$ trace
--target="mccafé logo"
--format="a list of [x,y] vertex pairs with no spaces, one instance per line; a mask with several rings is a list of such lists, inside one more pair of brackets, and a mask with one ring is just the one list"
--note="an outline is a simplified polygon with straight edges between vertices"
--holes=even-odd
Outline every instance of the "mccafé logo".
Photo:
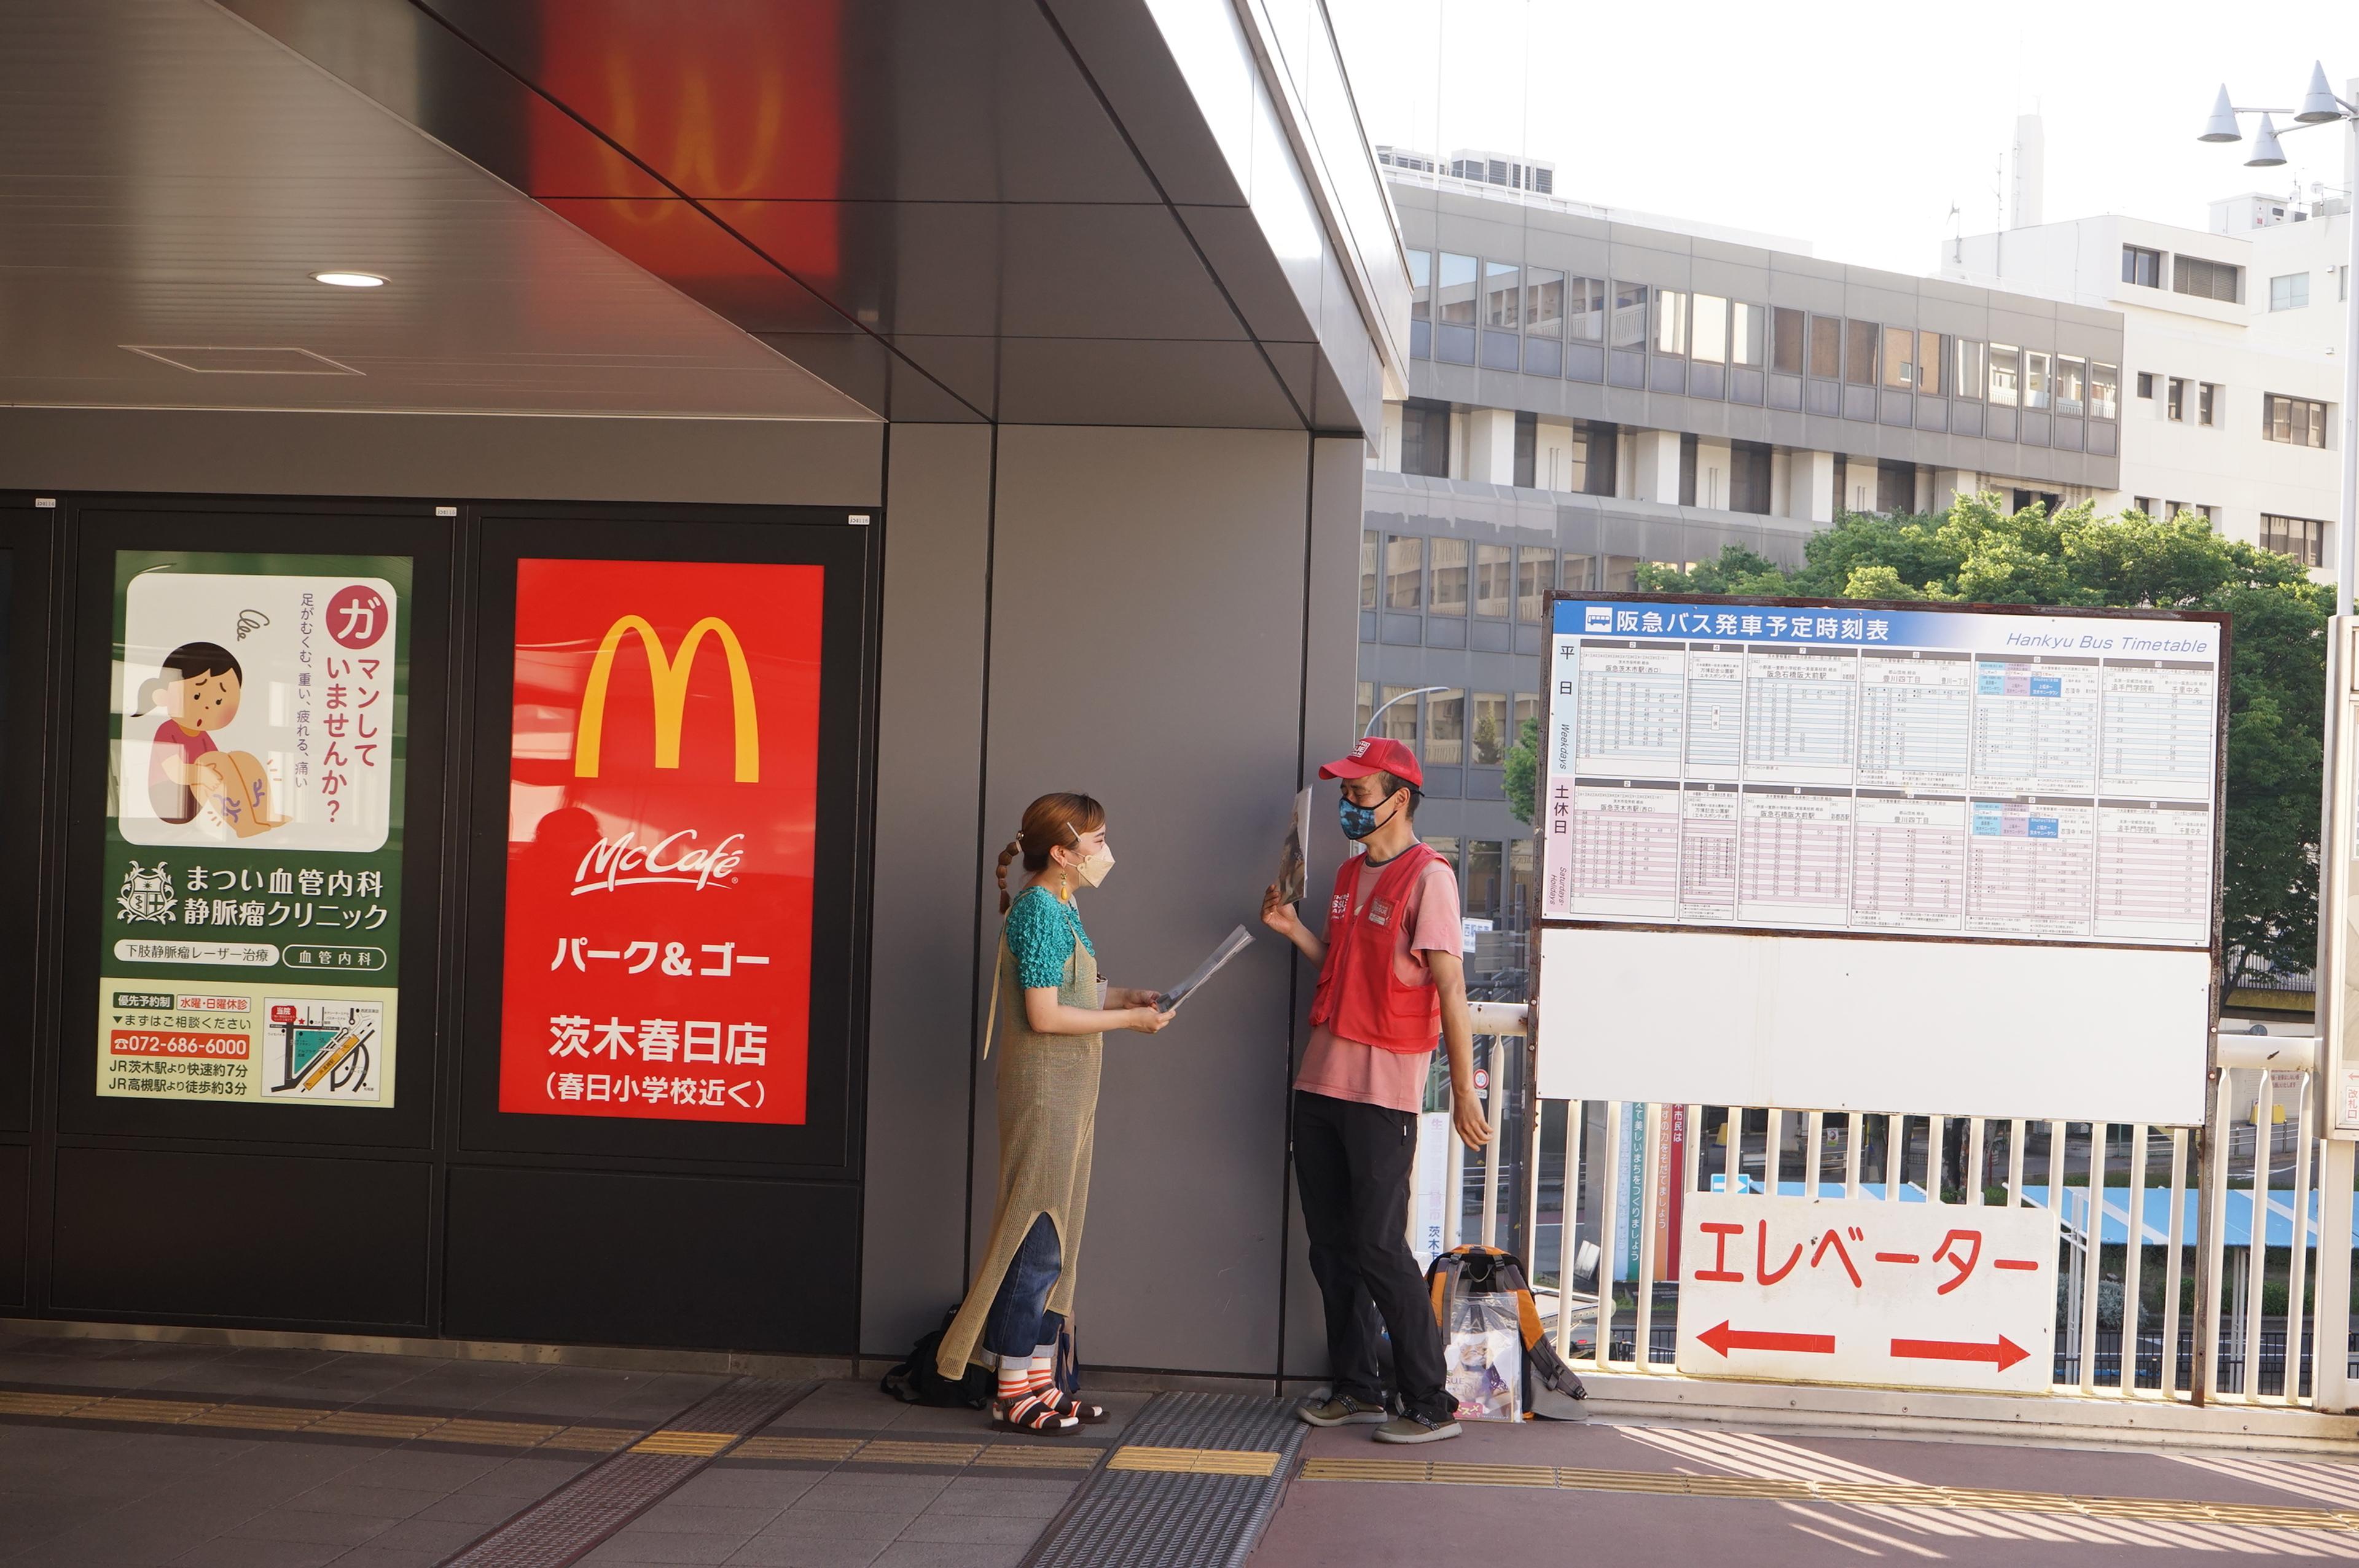
[[637,844],[636,829],[592,845],[578,866],[572,895],[632,886],[658,884],[690,884],[701,891],[717,878],[726,883],[745,860],[744,834],[731,833],[710,849],[697,847],[695,829],[682,829],[650,845]]
[[749,667],[739,639],[727,622],[710,615],[697,622],[684,637],[676,661],[668,655],[657,630],[641,616],[627,613],[614,621],[603,637],[585,687],[575,743],[575,776],[588,778],[599,777],[603,719],[614,662],[625,635],[636,633],[648,664],[655,725],[655,767],[678,770],[687,685],[697,654],[708,633],[718,639],[727,662],[731,684],[734,736],[734,780],[743,784],[759,781],[758,720]]

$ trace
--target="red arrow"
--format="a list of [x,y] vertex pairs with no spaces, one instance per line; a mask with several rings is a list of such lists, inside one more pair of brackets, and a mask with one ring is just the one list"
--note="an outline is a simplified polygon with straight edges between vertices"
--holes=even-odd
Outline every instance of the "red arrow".
[[2030,1353],[2001,1335],[1994,1344],[1934,1340],[1892,1339],[1889,1353],[1897,1358],[1991,1362],[1995,1370],[2004,1370],[2025,1359]]
[[1832,1335],[1820,1335],[1734,1330],[1727,1321],[1695,1336],[1724,1358],[1732,1348],[1825,1354],[1834,1353],[1835,1340]]

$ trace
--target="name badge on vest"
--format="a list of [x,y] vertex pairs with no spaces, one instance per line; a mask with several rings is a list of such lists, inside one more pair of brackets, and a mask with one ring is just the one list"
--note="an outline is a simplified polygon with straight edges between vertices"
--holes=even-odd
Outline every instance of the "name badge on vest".
[[1388,925],[1390,915],[1393,912],[1393,905],[1388,902],[1379,898],[1372,898],[1368,911],[1368,918],[1375,925],[1383,926]]

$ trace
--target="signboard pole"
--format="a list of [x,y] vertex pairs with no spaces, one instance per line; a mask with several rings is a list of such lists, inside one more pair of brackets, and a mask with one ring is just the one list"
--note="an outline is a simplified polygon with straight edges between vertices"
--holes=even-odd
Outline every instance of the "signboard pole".
[[2316,1266],[2313,1395],[2317,1409],[2340,1411],[2351,1406],[2345,1357],[2323,1353],[2330,1346],[2341,1347],[2347,1338],[2354,1140],[2359,1140],[2359,1065],[2352,1062],[2347,1034],[2354,1017],[2351,892],[2359,849],[2359,621],[2345,605],[2330,623],[2324,711],[2325,785],[2322,795],[2318,963],[2315,968],[2317,1134],[2321,1140],[2319,1174],[2319,1248]]

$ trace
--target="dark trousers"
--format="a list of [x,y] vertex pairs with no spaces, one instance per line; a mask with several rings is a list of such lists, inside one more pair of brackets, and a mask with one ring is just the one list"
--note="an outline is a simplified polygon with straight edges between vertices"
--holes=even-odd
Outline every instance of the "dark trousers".
[[1455,1411],[1456,1400],[1446,1390],[1443,1343],[1427,1290],[1405,1236],[1418,1119],[1414,1114],[1298,1090],[1294,1101],[1294,1162],[1308,1238],[1310,1264],[1322,1293],[1334,1391],[1373,1405],[1382,1400],[1373,1317],[1379,1317],[1392,1342],[1395,1376],[1403,1403],[1411,1411],[1441,1420]]
[[1031,1356],[1039,1346],[1056,1344],[1064,1323],[1061,1314],[1045,1310],[1045,1302],[1061,1272],[1061,1250],[1055,1225],[1048,1214],[1038,1215],[1005,1272],[982,1333],[983,1348],[1001,1356]]

